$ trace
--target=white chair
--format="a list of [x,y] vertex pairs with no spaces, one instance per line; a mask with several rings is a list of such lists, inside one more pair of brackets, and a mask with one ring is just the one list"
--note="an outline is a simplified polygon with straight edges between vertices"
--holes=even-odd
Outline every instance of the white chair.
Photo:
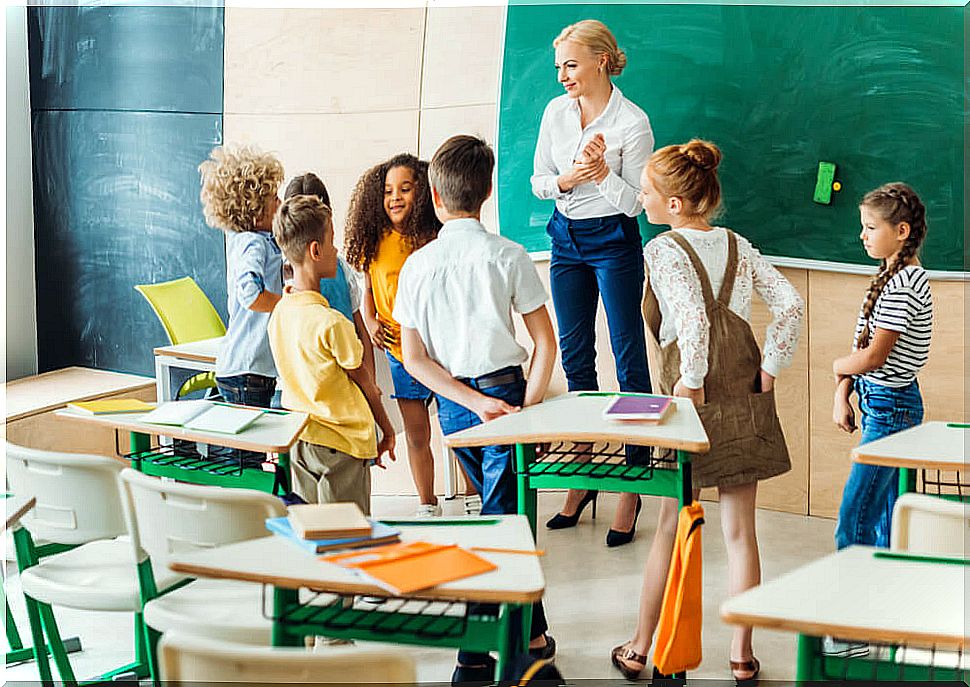
[[392,684],[415,684],[414,660],[403,650],[382,648],[332,647],[321,653],[310,652],[299,648],[277,648],[236,645],[208,638],[198,638],[172,632],[165,634],[159,646],[163,680],[174,687],[205,683],[228,682],[256,684],[290,683],[339,683],[348,685],[369,683]]
[[[126,529],[117,483],[122,466],[118,461],[102,456],[52,452],[22,447],[6,442],[8,481],[14,492],[36,496],[36,506],[20,520],[20,527],[14,533],[15,549],[34,647],[34,656],[43,684],[52,684],[44,633],[62,680],[68,684],[77,684],[53,614],[52,605],[88,610],[126,612],[135,613],[135,662],[109,672],[97,679],[110,679],[117,675],[135,673],[139,678],[148,676],[148,660],[141,617],[139,591],[130,541],[125,537]],[[176,578],[170,573],[160,581],[166,584]]]
[[216,637],[235,643],[270,645],[273,623],[263,615],[261,584],[234,581],[202,579],[194,581],[184,575],[179,577],[180,585],[161,585],[156,581],[170,575],[169,564],[171,555],[270,535],[265,527],[265,519],[286,515],[286,508],[278,498],[254,490],[195,485],[157,479],[126,468],[120,475],[123,502],[138,568],[152,677],[159,680],[155,650],[160,634],[172,630],[195,636]]
[[907,493],[900,496],[895,505],[893,512],[891,534],[891,549],[919,554],[967,557],[967,545],[970,532],[970,508],[968,504],[919,493]]

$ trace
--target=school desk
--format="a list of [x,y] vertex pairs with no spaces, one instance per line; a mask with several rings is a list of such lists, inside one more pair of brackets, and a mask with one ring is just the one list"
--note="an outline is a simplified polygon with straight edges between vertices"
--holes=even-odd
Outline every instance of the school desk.
[[183,370],[195,373],[214,371],[218,352],[224,337],[217,337],[182,344],[163,346],[154,349],[156,381],[157,402],[176,400],[175,395],[178,389],[173,383],[173,370]]
[[[952,498],[970,499],[970,484],[962,481],[968,467],[968,439],[970,428],[966,423],[934,421],[919,425],[854,448],[851,455],[854,462],[900,468],[899,487],[900,494],[917,489],[917,471],[922,471],[922,491]],[[935,476],[927,471],[936,471]]]
[[[277,646],[303,646],[303,637],[316,635],[364,640],[499,652],[498,675],[511,655],[527,650],[528,632],[513,632],[513,617],[521,612],[521,627],[529,628],[532,603],[542,598],[545,582],[528,521],[520,515],[408,521],[386,520],[401,529],[401,541],[427,541],[493,549],[475,552],[499,567],[493,571],[398,597],[339,566],[324,561],[282,537],[272,536],[172,556],[170,567],[177,572],[199,577],[248,581],[273,586],[273,644]],[[467,614],[466,601],[499,604],[498,616]],[[382,604],[328,598],[322,594],[359,595],[389,599]]]
[[[304,413],[269,409],[247,428],[236,434],[206,432],[173,426],[152,424],[141,422],[142,413],[99,415],[82,415],[65,409],[56,414],[94,426],[110,427],[118,432],[130,432],[130,452],[122,457],[131,461],[132,468],[150,475],[171,478],[188,483],[256,489],[279,495],[289,491],[289,451],[308,422],[308,416]],[[152,446],[151,438],[163,436],[210,446],[209,456],[202,456],[193,448],[186,449],[177,442],[170,446]],[[275,463],[242,459],[223,449],[235,449],[278,454]]]
[[[965,583],[968,570],[967,561],[954,559],[950,561],[854,545],[813,562],[726,601],[721,608],[721,618],[728,623],[798,633],[797,680],[962,680],[968,677],[958,670],[959,662],[949,668],[924,665],[931,656],[943,664],[945,651],[958,653],[947,657],[961,659],[968,642]],[[873,644],[867,657],[847,658],[822,654],[822,637],[831,636]]]
[[[690,503],[692,495],[690,453],[703,453],[709,450],[708,438],[694,407],[688,399],[674,398],[675,406],[659,424],[605,420],[601,412],[616,394],[601,392],[571,392],[564,395],[445,437],[447,444],[453,448],[509,444],[515,444],[515,470],[518,483],[519,512],[528,516],[534,532],[536,525],[536,490],[555,488],[594,489],[666,496],[679,498],[682,505]],[[676,460],[663,461],[655,460],[644,466],[625,465],[622,443],[676,449]],[[577,452],[572,445],[577,442],[594,444],[591,455]],[[550,443],[550,449],[537,459],[536,444]]]

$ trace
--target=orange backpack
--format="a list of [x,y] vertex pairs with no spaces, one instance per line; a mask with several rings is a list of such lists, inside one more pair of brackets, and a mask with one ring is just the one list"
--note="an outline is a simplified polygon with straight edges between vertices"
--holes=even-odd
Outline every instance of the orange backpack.
[[701,525],[704,521],[702,506],[696,501],[680,510],[676,537],[664,593],[655,642],[654,663],[659,672],[668,675],[696,668],[701,663],[702,591],[702,554]]

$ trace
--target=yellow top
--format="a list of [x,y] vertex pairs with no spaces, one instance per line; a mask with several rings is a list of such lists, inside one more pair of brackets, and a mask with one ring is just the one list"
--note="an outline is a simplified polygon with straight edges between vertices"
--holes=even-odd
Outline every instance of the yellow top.
[[398,361],[403,360],[400,341],[400,326],[392,317],[398,285],[398,279],[400,271],[411,252],[406,239],[402,234],[392,230],[386,232],[378,243],[377,252],[368,269],[371,280],[374,301],[378,320],[384,328],[387,348]]
[[367,459],[376,457],[377,449],[374,419],[362,391],[349,377],[345,371],[358,368],[362,363],[363,347],[352,324],[338,311],[329,307],[327,300],[317,291],[295,291],[287,285],[280,301],[273,310],[268,327],[269,341],[283,390],[282,399],[284,408],[309,413],[310,419],[299,439],[310,443],[333,448],[358,458]]

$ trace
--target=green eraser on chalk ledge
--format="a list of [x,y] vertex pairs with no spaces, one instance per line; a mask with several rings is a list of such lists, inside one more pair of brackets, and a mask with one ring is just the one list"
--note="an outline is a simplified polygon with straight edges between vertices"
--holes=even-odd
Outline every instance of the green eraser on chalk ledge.
[[821,204],[831,204],[833,185],[836,169],[836,165],[830,162],[820,161],[818,168],[817,180],[813,198],[813,202]]

